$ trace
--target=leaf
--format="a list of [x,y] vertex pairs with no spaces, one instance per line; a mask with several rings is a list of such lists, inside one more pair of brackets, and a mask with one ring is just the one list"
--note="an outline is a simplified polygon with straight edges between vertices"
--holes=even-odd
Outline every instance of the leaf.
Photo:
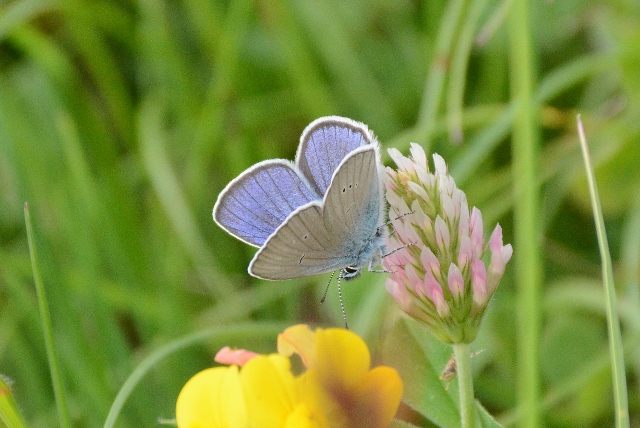
[[476,402],[478,411],[477,410],[477,415],[483,428],[502,428],[502,425],[497,422],[487,411],[479,402]]
[[389,428],[417,428],[417,426],[407,422],[400,420],[395,419],[392,422],[389,426]]
[[[432,361],[427,355],[428,345],[422,341],[418,342],[410,330],[407,324],[414,321],[400,318],[394,326],[385,342],[383,354],[385,363],[397,369],[404,383],[403,402],[417,412],[436,424],[443,427],[460,427],[459,411],[456,403],[445,389],[443,383],[439,378],[443,365],[432,365]],[[423,326],[424,337],[432,337],[427,329]],[[439,345],[438,353],[447,348],[443,345]]]

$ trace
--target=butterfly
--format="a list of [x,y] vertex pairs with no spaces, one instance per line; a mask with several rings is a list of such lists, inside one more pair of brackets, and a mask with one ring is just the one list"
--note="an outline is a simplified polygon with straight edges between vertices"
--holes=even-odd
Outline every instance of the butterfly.
[[248,272],[255,277],[270,280],[283,280],[339,271],[339,279],[354,279],[367,267],[371,272],[379,263],[384,253],[385,223],[385,207],[382,178],[384,171],[380,159],[379,143],[367,126],[351,119],[335,116],[318,118],[307,126],[301,136],[295,162],[279,159],[262,161],[249,168],[228,184],[220,194],[213,210],[213,218],[219,226],[238,239],[259,248],[248,268]]

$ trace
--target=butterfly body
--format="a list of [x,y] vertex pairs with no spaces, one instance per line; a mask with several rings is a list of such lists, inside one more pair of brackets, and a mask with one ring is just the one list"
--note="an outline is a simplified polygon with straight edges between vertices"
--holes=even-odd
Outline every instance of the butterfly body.
[[219,225],[237,238],[260,248],[249,265],[249,273],[262,279],[277,280],[297,278],[339,270],[344,280],[356,278],[365,266],[371,267],[379,262],[383,251],[384,229],[379,227],[385,223],[381,166],[378,142],[365,125],[345,118],[325,117],[312,122],[303,132],[295,163],[282,160],[271,160],[258,163],[244,172],[222,191],[214,208],[213,217]]

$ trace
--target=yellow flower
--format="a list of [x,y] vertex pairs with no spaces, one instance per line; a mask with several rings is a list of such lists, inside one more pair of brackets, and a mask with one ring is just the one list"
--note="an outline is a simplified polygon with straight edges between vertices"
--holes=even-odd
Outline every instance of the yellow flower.
[[[370,354],[364,341],[351,331],[340,329],[317,330],[313,332],[305,324],[287,328],[278,338],[278,354],[254,356],[247,361],[247,353],[223,350],[217,360],[244,364],[240,370],[237,365],[208,369],[196,375],[185,385],[178,398],[176,410],[177,423],[180,428],[239,427],[266,428],[387,427],[393,418],[402,396],[402,383],[395,369],[382,366],[370,370]],[[300,356],[307,370],[297,377],[292,373],[289,359],[295,352]]]

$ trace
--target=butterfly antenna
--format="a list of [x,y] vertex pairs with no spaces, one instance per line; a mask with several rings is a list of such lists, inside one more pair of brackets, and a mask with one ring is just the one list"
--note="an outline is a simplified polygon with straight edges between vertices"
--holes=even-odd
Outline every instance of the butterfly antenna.
[[393,221],[397,220],[404,217],[408,215],[414,214],[415,212],[416,211],[412,211],[405,213],[396,217]]
[[400,250],[417,244],[417,242],[411,242],[409,243],[394,249],[387,253],[382,255],[381,257],[384,258],[389,256]]
[[335,274],[335,271],[333,271],[325,289],[325,291],[321,300],[320,301],[321,305],[322,304],[325,302],[330,284]]
[[338,293],[340,305],[344,321],[345,327],[345,329],[348,329],[348,326],[346,314],[343,302],[343,300],[341,292],[341,279],[342,275],[338,275]]
[[405,213],[394,218],[394,219],[387,222],[378,227],[378,231],[384,227],[389,226],[391,226],[393,229],[393,222],[406,216],[414,213],[414,211],[410,211],[410,212]]

